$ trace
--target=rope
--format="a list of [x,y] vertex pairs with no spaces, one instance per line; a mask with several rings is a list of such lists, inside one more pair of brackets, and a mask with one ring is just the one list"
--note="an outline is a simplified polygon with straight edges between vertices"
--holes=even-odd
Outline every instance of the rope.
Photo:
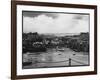
[[70,60],[63,60],[65,61],[61,61],[49,62],[38,62],[38,61],[35,63],[57,63],[66,62]]
[[73,61],[81,64],[86,65],[85,63],[78,61],[71,59]]
[[[40,62],[36,61],[36,63],[57,63],[66,62],[70,60],[64,60],[65,61],[61,61],[49,62]],[[71,61],[73,61],[81,64],[86,65],[85,63],[75,60],[71,59]]]

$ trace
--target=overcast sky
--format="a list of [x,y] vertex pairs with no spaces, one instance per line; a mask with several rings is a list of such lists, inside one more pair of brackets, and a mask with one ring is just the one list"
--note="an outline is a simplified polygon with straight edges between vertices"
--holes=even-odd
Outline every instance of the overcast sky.
[[60,13],[54,13],[38,12],[23,12],[23,32],[26,33],[32,32],[45,33],[76,33],[85,32],[89,32],[89,15],[83,14],[85,15],[81,14],[76,14]]

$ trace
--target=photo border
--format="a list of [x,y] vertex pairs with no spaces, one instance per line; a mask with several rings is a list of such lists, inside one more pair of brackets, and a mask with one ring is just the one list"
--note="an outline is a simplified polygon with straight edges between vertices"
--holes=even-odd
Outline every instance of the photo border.
[[[13,80],[18,79],[22,79],[37,78],[41,78],[50,77],[54,77],[69,76],[73,76],[84,75],[88,75],[97,74],[97,6],[95,5],[88,5],[72,4],[56,3],[41,2],[25,1],[11,1],[11,79]],[[89,9],[94,9],[94,71],[76,72],[64,73],[58,73],[46,74],[26,75],[17,75],[17,15],[16,17],[17,11],[17,5],[24,5],[43,6],[55,7],[66,8],[74,8]]]

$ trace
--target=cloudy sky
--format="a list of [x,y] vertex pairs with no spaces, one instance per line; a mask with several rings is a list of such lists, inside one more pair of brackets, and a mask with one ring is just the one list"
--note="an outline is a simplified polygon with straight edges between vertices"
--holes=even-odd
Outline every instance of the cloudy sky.
[[28,12],[24,11],[23,14],[23,32],[26,33],[32,32],[45,33],[76,33],[85,32],[89,32],[89,15],[83,14],[76,14],[60,13],[55,13],[39,12]]

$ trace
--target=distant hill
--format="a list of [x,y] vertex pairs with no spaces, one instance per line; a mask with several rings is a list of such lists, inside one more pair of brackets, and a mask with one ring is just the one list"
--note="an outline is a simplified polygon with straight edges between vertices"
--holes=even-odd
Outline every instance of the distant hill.
[[42,35],[55,37],[57,36],[57,37],[70,36],[76,35],[80,35],[80,33],[44,33],[39,35]]

